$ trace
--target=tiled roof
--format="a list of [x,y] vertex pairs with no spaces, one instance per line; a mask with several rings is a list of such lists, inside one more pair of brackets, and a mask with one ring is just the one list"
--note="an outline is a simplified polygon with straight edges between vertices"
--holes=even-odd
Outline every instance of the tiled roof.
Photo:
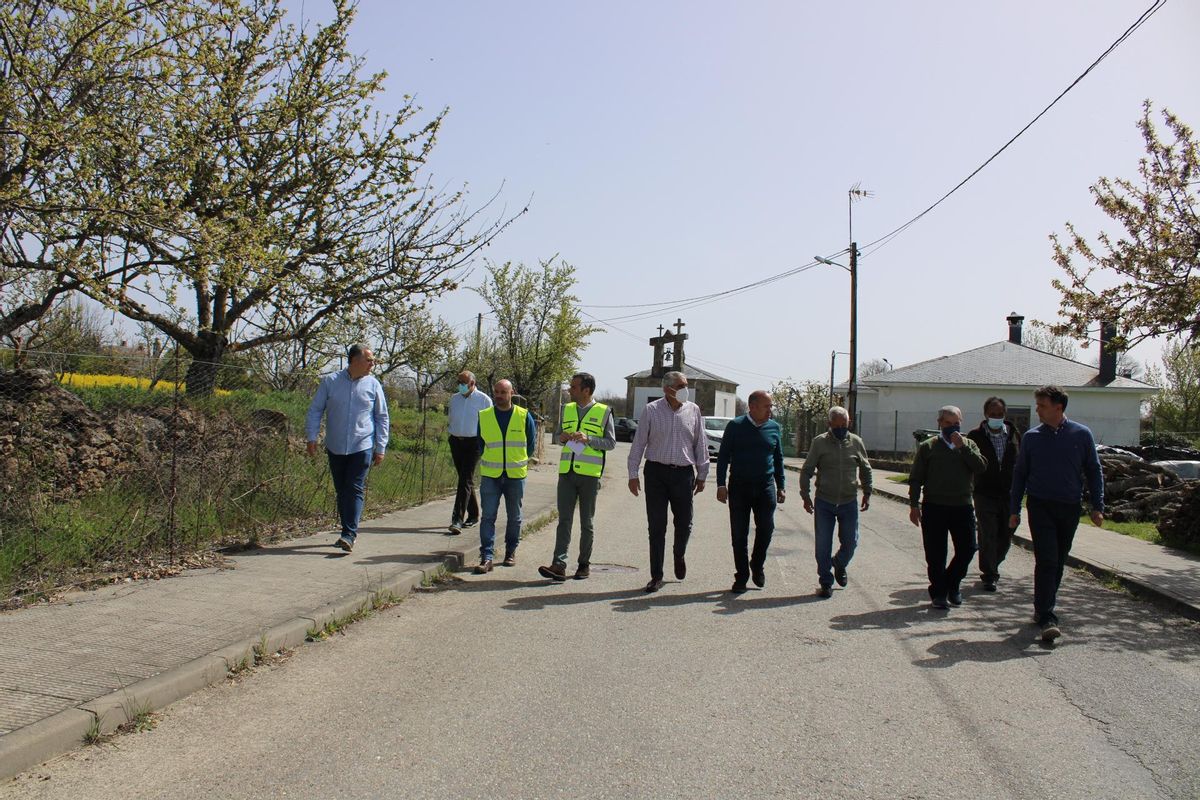
[[1096,387],[1104,386],[1121,389],[1141,389],[1151,392],[1158,391],[1155,387],[1137,380],[1119,376],[1106,385],[1099,382],[1097,367],[1006,341],[1001,341],[970,350],[925,361],[861,379],[859,384],[877,386],[923,384],[990,385],[1034,387],[1047,384],[1055,384],[1065,388]]
[[[726,378],[696,367],[685,362],[682,371],[689,381],[700,379],[737,385],[737,381]],[[648,378],[652,376],[652,369],[646,369],[630,375],[626,376],[626,379],[633,379]]]

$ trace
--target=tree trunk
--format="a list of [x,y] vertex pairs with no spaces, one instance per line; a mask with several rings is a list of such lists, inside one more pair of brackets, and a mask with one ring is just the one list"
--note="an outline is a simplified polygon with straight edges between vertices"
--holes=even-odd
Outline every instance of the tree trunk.
[[189,365],[185,380],[187,395],[191,397],[210,397],[215,390],[221,362],[227,342],[224,336],[210,332],[201,332],[198,337],[199,341],[195,346],[186,347],[193,360]]

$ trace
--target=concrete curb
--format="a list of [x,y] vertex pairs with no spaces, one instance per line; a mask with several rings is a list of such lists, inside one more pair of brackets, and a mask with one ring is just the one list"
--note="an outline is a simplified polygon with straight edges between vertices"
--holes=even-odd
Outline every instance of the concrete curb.
[[96,729],[102,734],[108,734],[146,712],[158,710],[199,690],[222,682],[241,665],[253,665],[256,656],[296,647],[305,643],[311,630],[322,628],[329,621],[349,617],[365,607],[370,609],[377,594],[381,592],[403,597],[442,568],[460,568],[477,545],[469,538],[442,551],[443,558],[383,578],[376,589],[355,592],[267,630],[258,637],[241,640],[113,692],[0,736],[0,780],[6,780],[62,754],[79,748],[89,731]]
[[[1153,602],[1160,606],[1193,620],[1200,621],[1200,607],[1164,588],[1150,584],[1136,576],[1128,574],[1113,566],[1080,557],[1074,554],[1069,554],[1067,560],[1069,566],[1085,570],[1100,579],[1114,578],[1137,597]],[[908,506],[907,494],[900,494],[877,486],[874,494]],[[1034,551],[1032,541],[1026,533],[1018,532],[1013,535],[1013,543],[1030,552]]]

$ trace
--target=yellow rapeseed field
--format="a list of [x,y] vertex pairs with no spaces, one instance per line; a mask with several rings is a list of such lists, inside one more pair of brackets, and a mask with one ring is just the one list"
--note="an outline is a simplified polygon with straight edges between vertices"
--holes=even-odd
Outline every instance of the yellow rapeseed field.
[[[60,379],[60,383],[80,388],[127,387],[148,390],[150,386],[150,379],[121,375],[68,373],[63,373]],[[160,380],[154,385],[154,391],[174,391],[176,387],[175,382]],[[229,395],[229,390],[217,389],[215,394],[222,395]],[[183,391],[187,385],[180,383],[179,388]]]

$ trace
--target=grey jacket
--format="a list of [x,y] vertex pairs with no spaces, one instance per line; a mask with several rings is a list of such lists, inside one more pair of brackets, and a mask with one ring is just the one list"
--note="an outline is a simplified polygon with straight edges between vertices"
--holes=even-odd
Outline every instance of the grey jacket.
[[857,497],[857,486],[861,485],[864,497],[869,497],[872,492],[872,471],[863,439],[850,432],[844,440],[839,440],[828,432],[814,438],[801,471],[801,498],[810,501],[810,485],[814,472],[816,473],[816,497],[832,504],[841,504],[855,501]]

